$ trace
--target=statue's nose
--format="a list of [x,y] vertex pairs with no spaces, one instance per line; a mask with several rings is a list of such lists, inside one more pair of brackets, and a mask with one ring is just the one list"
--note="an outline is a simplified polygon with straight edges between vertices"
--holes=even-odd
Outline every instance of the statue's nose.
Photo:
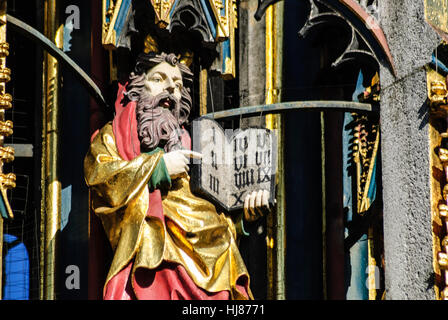
[[174,91],[174,87],[170,86],[167,86],[166,89],[166,91],[170,93],[171,95]]
[[171,80],[173,79],[167,78],[166,82],[166,86],[165,88],[169,93],[173,93],[175,88],[174,82]]

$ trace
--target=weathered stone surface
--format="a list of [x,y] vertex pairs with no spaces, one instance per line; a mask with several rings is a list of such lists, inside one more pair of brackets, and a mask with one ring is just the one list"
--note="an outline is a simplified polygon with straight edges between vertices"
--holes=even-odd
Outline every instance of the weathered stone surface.
[[385,278],[386,299],[392,300],[403,299],[435,299],[435,294],[433,286],[431,206],[430,195],[430,175],[428,121],[422,114],[428,113],[426,103],[427,98],[425,65],[430,61],[432,53],[439,41],[436,35],[424,19],[424,1],[401,0],[397,1],[379,1],[380,21],[386,36],[394,61],[397,72],[396,79],[385,67],[381,67],[381,109],[382,165],[384,213]]
[[[258,5],[258,1],[248,0],[241,0],[239,7],[239,69],[238,69],[240,93],[240,107],[260,105],[265,104],[266,72],[265,40],[266,34],[264,18],[258,21],[253,17],[255,13]],[[241,128],[253,126],[263,126],[265,117],[251,117],[241,119]]]
[[270,130],[254,128],[234,131],[230,130],[224,131],[217,122],[206,118],[202,118],[193,122],[193,150],[203,154],[201,163],[193,166],[191,174],[193,190],[205,195],[216,204],[228,211],[240,209],[244,206],[244,199],[251,191],[266,190],[270,193],[271,203],[275,197],[275,181],[277,148],[274,133]]

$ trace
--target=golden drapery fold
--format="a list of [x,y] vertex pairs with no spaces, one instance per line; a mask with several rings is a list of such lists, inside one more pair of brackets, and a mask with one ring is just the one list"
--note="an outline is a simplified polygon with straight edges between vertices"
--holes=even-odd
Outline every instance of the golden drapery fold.
[[[122,160],[116,146],[112,126],[109,122],[94,138],[84,161],[85,179],[91,191],[91,206],[95,214],[99,216],[114,251],[114,257],[105,284],[115,275],[133,260],[133,274],[137,268],[155,269],[164,261],[177,263],[183,266],[197,286],[209,292],[229,291],[231,299],[246,299],[235,287],[239,277],[245,277],[249,282],[249,276],[237,246],[237,235],[234,223],[231,218],[222,213],[218,213],[214,205],[202,198],[196,196],[190,191],[189,175],[173,180],[170,190],[161,194],[164,221],[150,214],[150,197],[148,182],[163,154],[163,150],[151,155],[142,153],[130,161]],[[249,288],[249,297],[253,298]]]

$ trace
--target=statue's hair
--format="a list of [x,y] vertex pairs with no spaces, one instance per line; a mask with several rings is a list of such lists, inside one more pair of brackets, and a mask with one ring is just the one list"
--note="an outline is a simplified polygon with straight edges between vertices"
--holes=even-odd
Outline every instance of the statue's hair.
[[193,80],[193,74],[187,66],[181,63],[173,53],[168,54],[164,53],[156,54],[152,52],[148,53],[143,53],[138,56],[134,70],[130,75],[128,84],[127,84],[125,96],[132,101],[139,101],[146,98],[145,91],[145,78],[146,72],[161,62],[165,62],[178,67],[181,73],[184,86],[182,86],[181,93],[181,100],[177,109],[174,110],[174,115],[178,120],[180,126],[188,122],[188,119],[192,105],[192,102],[189,85]]
[[[137,102],[136,112],[137,122],[137,129],[142,149],[148,151],[152,150],[158,146],[163,147],[166,152],[182,148],[180,140],[181,128],[183,124],[187,123],[192,104],[190,93],[190,89],[186,86],[182,86],[180,101],[166,91],[156,96],[150,95],[145,87],[146,73],[151,69],[160,63],[165,62],[178,67],[181,73],[184,84],[189,84],[192,80],[193,75],[187,66],[179,62],[175,55],[163,53],[159,54],[150,53],[139,55],[134,71],[131,73],[126,89],[125,96],[128,100]],[[169,110],[159,106],[159,102],[164,98],[169,98],[174,101],[173,110]]]

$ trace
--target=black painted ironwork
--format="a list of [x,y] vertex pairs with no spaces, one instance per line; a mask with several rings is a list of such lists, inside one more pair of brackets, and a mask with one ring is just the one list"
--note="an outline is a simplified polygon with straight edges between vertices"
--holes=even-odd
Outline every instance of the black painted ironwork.
[[93,80],[88,76],[86,72],[79,67],[71,58],[60,49],[50,40],[37,30],[20,20],[8,14],[7,17],[7,22],[10,26],[10,30],[19,32],[20,33],[27,38],[35,42],[61,63],[67,66],[70,71],[74,73],[74,74],[89,93],[96,101],[96,102],[105,107],[109,107],[108,106],[100,90]]
[[239,117],[247,117],[259,115],[263,115],[277,113],[281,113],[300,110],[305,111],[322,111],[329,110],[347,112],[377,112],[373,109],[371,104],[347,101],[298,101],[294,102],[287,102],[265,105],[253,106],[231,109],[207,114],[202,116],[216,120],[221,120]]

